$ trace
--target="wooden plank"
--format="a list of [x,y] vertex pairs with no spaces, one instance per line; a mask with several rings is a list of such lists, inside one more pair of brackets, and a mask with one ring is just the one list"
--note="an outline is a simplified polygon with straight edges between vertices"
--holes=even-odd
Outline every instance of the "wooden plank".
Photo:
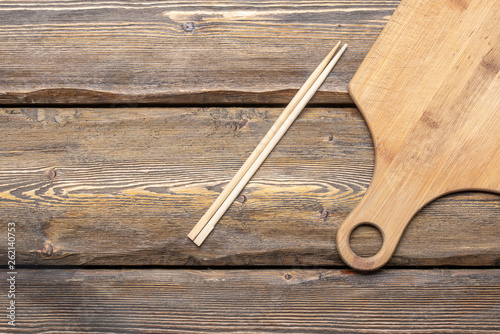
[[500,269],[490,270],[383,270],[374,275],[358,275],[349,271],[331,270],[219,270],[196,271],[176,270],[23,270],[18,272],[16,284],[16,308],[17,326],[9,329],[3,320],[0,328],[11,333],[151,333],[160,331],[164,333],[386,333],[500,333]]
[[[372,176],[374,154],[369,132],[358,110],[353,108],[306,108],[200,249],[187,238],[187,234],[238,169],[279,115],[282,109],[270,108],[122,108],[114,109],[66,108],[0,108],[0,130],[2,137],[0,156],[0,221],[3,227],[9,222],[16,222],[18,264],[43,265],[284,265],[343,266],[334,244],[336,229],[363,196]],[[448,196],[429,205],[413,219],[389,265],[450,265],[487,266],[500,264],[500,195],[480,193],[462,193]],[[378,240],[363,230],[358,232],[351,246],[362,255],[376,251]],[[7,240],[6,233],[0,235],[0,259],[6,261]]]
[[352,103],[347,91],[347,84],[399,2],[395,1],[282,1],[264,2],[251,0],[234,2],[195,0],[187,2],[179,1],[125,2],[120,0],[102,1],[32,1],[28,3],[4,0],[0,5],[0,104],[107,104],[134,105],[141,103],[198,104],[286,103],[322,59],[340,38],[349,44],[349,50],[313,101],[320,103]]

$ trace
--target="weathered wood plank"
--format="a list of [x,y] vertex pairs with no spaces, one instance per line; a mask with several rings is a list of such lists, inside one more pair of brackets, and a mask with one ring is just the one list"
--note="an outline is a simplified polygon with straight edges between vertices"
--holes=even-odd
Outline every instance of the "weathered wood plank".
[[218,270],[196,271],[174,270],[23,270],[18,272],[16,303],[17,327],[7,328],[6,321],[1,322],[1,328],[12,333],[151,333],[160,331],[166,333],[386,333],[500,333],[500,269],[490,270],[384,270],[372,275],[353,274],[349,271],[329,270]]
[[[234,204],[203,248],[197,248],[186,238],[186,234],[232,176],[280,112],[276,109],[212,109],[4,109],[0,121],[4,136],[0,175],[1,221],[16,221],[20,229],[20,262],[28,264],[115,264],[292,265],[324,265],[341,264],[334,250],[334,230],[363,195],[372,173],[373,155],[368,130],[356,109],[307,109],[243,193],[245,202]],[[415,218],[392,264],[447,264],[490,265],[498,262],[500,226],[498,222],[500,204],[498,196],[489,194],[454,195],[431,205]],[[49,258],[39,253],[46,242],[55,250]],[[366,233],[361,233],[359,244],[374,248]]]
[[[18,263],[48,265],[344,265],[336,253],[334,241],[337,228],[362,197],[371,179],[373,162],[373,148],[368,130],[357,109],[309,108],[303,112],[243,192],[238,202],[233,205],[201,248],[196,247],[186,236],[254,148],[280,113],[282,109],[267,108],[190,108],[56,109],[0,109],[0,130],[2,134],[0,157],[0,221],[4,227],[9,221],[17,223]],[[426,207],[411,222],[390,265],[498,265],[500,260],[500,196],[492,194],[467,193],[448,196]],[[366,230],[358,232],[352,246],[362,255],[377,250],[377,241]],[[6,234],[0,234],[0,259],[6,260]]]
[[286,103],[337,41],[341,39],[350,45],[348,51],[313,101],[323,103],[351,103],[346,85],[400,1],[281,1],[171,1],[129,2],[112,0],[108,1],[35,1],[28,2],[4,1],[0,4],[0,104],[50,103],[101,104],[172,103],[192,104]]

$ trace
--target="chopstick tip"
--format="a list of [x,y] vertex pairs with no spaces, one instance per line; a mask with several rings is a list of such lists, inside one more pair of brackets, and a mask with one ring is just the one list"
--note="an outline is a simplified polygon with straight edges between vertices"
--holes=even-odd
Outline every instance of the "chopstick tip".
[[198,239],[197,241],[197,236],[194,236],[188,235],[188,237],[193,243],[199,247],[200,247],[203,242],[204,241],[200,242]]
[[205,239],[203,238],[199,238],[197,237],[196,239],[192,240],[194,244],[196,244],[199,248],[202,245]]

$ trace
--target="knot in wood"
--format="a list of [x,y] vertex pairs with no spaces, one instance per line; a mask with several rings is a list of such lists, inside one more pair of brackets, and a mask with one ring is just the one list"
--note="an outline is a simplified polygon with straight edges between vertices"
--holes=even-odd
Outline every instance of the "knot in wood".
[[57,175],[57,173],[55,169],[52,169],[48,171],[47,176],[51,179],[55,178]]
[[181,23],[181,27],[183,31],[188,32],[193,32],[195,30],[195,26],[194,22],[187,22],[182,24]]
[[41,250],[41,254],[44,256],[49,257],[53,254],[53,246],[51,244],[47,243],[46,242]]

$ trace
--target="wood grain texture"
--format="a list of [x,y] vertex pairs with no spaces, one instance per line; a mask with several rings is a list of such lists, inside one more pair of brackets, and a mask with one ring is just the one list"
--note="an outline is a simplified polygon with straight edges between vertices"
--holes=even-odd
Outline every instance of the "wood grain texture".
[[140,103],[208,104],[288,103],[299,87],[339,39],[351,45],[348,52],[312,102],[323,103],[352,103],[347,91],[347,84],[400,1],[272,1],[149,1],[135,2],[112,0],[108,1],[32,1],[28,3],[15,1],[3,1],[0,5],[0,104],[26,104],[37,103],[60,104],[116,104],[133,106]]
[[[23,270],[18,273],[18,293],[16,297],[18,328],[8,328],[9,333],[158,333],[292,333],[500,333],[500,269],[486,270],[384,270],[375,275],[361,275],[339,270],[215,270],[199,271],[177,270]],[[7,330],[5,321],[0,323],[0,330]]]
[[[280,114],[281,109],[265,108],[121,108],[116,109],[32,108],[0,108],[0,130],[3,136],[0,157],[0,221],[3,227],[8,222],[16,222],[18,264],[45,265],[307,265],[344,265],[335,250],[334,240],[337,227],[361,199],[371,179],[374,159],[370,134],[357,109],[306,108],[200,249],[185,236],[203,214]],[[500,264],[500,196],[481,193],[465,193],[448,196],[429,205],[412,220],[390,265],[455,265],[486,266]],[[376,243],[367,231],[361,231],[353,242],[368,252],[376,250]],[[0,234],[0,258],[6,262],[6,234]]]
[[[404,0],[395,12],[349,84],[350,93],[366,120],[374,138],[376,158],[373,180],[361,202],[338,229],[337,242],[340,254],[347,264],[359,270],[371,270],[381,267],[390,259],[409,221],[426,204],[443,195],[459,191],[478,190],[500,193],[500,89],[500,29],[493,28],[500,20],[500,0],[472,0],[461,4],[429,0]],[[374,225],[382,232],[384,241],[380,251],[371,257],[359,257],[349,247],[350,232],[357,226],[366,223]]]

